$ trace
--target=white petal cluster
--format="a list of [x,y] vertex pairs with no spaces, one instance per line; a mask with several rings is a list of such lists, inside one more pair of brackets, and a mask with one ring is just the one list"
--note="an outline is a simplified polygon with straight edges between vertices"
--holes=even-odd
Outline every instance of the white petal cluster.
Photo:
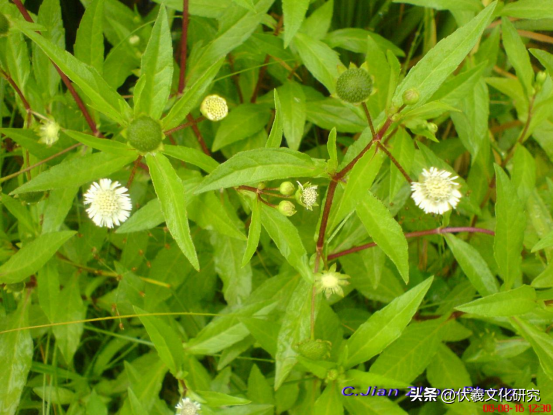
[[432,166],[429,171],[424,168],[420,182],[412,182],[412,197],[417,205],[427,213],[431,213],[442,214],[456,207],[462,195],[459,190],[460,184],[454,181],[458,176],[451,177],[451,173],[445,170],[440,170]]
[[317,201],[318,194],[317,190],[318,186],[316,185],[311,185],[308,181],[304,186],[298,181],[299,188],[297,194],[297,199],[300,204],[309,210],[313,210],[313,206],[318,206]]
[[218,95],[214,94],[215,95],[210,95],[204,98],[200,108],[201,113],[208,119],[211,121],[220,121],[228,115],[228,108],[227,103],[225,99]]
[[198,403],[188,398],[182,398],[176,406],[177,411],[176,415],[197,415],[201,409],[201,405]]
[[118,226],[129,217],[132,206],[131,200],[127,192],[127,188],[121,186],[119,182],[115,181],[113,182],[109,179],[100,179],[99,182],[94,182],[84,196],[84,204],[91,206],[86,210],[89,216],[97,226],[104,227],[113,228],[114,224]]
[[50,147],[54,144],[59,140],[59,136],[60,126],[55,121],[49,120],[41,124],[39,131],[39,138],[40,136],[39,142],[43,143]]

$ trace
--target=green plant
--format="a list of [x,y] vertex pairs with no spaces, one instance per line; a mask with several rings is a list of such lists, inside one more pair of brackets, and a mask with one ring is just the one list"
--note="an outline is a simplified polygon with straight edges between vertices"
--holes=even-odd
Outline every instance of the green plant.
[[[452,404],[419,401],[404,394],[409,386],[458,389],[465,387],[538,389],[542,404],[553,403],[553,265],[552,168],[553,156],[553,56],[549,51],[553,5],[546,1],[410,0],[362,2],[308,0],[165,0],[131,9],[118,0],[83,0],[84,12],[77,21],[54,0],[35,2],[0,2],[1,219],[0,413],[4,414],[195,414],[327,414],[480,413],[484,408],[477,396]],[[348,394],[370,388],[372,395],[361,398]]]

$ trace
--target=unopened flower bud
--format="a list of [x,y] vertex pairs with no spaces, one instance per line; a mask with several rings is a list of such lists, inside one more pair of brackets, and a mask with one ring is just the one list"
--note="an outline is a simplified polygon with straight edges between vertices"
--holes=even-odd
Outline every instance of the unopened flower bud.
[[428,123],[426,126],[427,130],[434,134],[438,131],[438,126],[434,123]]
[[330,351],[332,346],[331,342],[319,339],[314,340],[307,340],[302,342],[298,344],[294,347],[299,354],[304,357],[313,360],[324,360],[330,357]]
[[200,110],[203,115],[211,121],[219,121],[225,118],[228,114],[228,108],[226,100],[218,95],[210,95],[205,97],[201,105]]
[[132,35],[128,40],[129,44],[133,46],[138,45],[140,41],[140,37],[136,35]]
[[536,84],[540,85],[544,83],[547,77],[547,73],[545,71],[541,71],[536,74]]
[[296,189],[293,183],[289,181],[284,181],[286,182],[282,182],[279,187],[279,190],[282,195],[288,196],[293,195]]
[[373,83],[370,75],[365,69],[359,68],[351,67],[341,74],[338,79],[336,85],[336,95],[343,101],[354,104],[358,104],[367,100],[371,94],[373,86]]
[[279,202],[278,208],[279,212],[283,214],[285,216],[289,217],[293,216],[296,212],[296,210],[295,205],[291,202],[286,200]]
[[54,144],[59,140],[59,136],[60,126],[55,121],[51,120],[46,120],[48,121],[43,122],[39,129],[39,138],[40,136],[39,142],[43,143],[50,147]]
[[419,100],[420,99],[420,95],[418,90],[414,88],[413,88],[406,90],[403,94],[403,101],[405,105],[412,105],[416,104]]
[[10,27],[10,23],[4,14],[0,13],[0,36],[7,35],[8,32]]
[[257,187],[260,190],[262,190],[266,188],[266,183],[264,182],[260,182]]
[[130,124],[127,131],[127,138],[130,145],[141,152],[150,152],[156,150],[160,147],[163,138],[163,134],[161,126],[159,122],[146,115],[142,115],[133,120]]

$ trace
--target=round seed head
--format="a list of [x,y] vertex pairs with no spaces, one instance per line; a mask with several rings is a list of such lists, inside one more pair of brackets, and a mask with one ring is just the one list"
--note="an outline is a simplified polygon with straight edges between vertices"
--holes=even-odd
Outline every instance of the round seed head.
[[358,104],[368,99],[372,91],[373,83],[370,75],[365,69],[351,67],[353,68],[348,69],[339,76],[336,86],[336,94],[343,101],[354,104]]
[[146,115],[142,115],[132,121],[129,126],[127,132],[127,139],[131,146],[142,152],[150,152],[159,148],[163,138],[163,134],[161,126],[159,122]]

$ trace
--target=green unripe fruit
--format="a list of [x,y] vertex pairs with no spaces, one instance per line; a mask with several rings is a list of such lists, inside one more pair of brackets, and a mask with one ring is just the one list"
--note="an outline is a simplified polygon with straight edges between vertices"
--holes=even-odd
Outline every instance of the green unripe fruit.
[[283,214],[285,216],[289,217],[293,216],[296,212],[296,210],[295,206],[292,202],[288,201],[281,201],[278,206],[278,208],[279,212]]
[[306,358],[313,360],[324,360],[330,357],[330,352],[332,345],[329,341],[325,341],[320,339],[314,340],[308,340],[303,342],[296,345],[295,348],[299,354]]
[[413,88],[406,90],[403,95],[403,101],[405,105],[412,105],[416,104],[419,100],[420,99],[420,95],[417,89]]
[[10,24],[8,20],[4,14],[0,13],[0,36],[6,35],[8,33],[10,26]]
[[427,126],[428,131],[429,131],[435,134],[438,130],[438,126],[434,123],[428,123]]
[[285,182],[280,183],[279,190],[281,194],[287,196],[291,196],[296,191],[295,187],[293,183],[289,181],[285,181]]
[[354,104],[360,103],[368,99],[372,91],[373,82],[368,72],[360,68],[349,68],[339,76],[336,86],[336,95],[342,100]]
[[27,203],[27,204],[31,204],[36,203],[40,201],[44,195],[44,192],[26,192],[28,193],[23,193],[19,194],[19,199]]
[[129,126],[127,132],[127,139],[131,146],[142,152],[150,152],[159,148],[163,138],[163,134],[161,126],[159,122],[146,115],[142,115],[132,121]]

